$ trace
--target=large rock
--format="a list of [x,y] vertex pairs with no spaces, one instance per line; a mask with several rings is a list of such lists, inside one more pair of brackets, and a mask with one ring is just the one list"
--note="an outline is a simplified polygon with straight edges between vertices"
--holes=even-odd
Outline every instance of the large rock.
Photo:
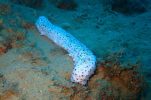
[[112,0],[111,3],[111,9],[114,11],[122,13],[127,15],[132,14],[137,14],[145,12],[147,9],[146,5],[147,7],[147,0]]
[[15,3],[26,6],[33,8],[40,8],[42,5],[43,0],[12,0],[13,3]]
[[78,6],[77,2],[75,1],[77,0],[47,0],[52,4],[54,4],[57,8],[67,10],[76,10],[76,9]]

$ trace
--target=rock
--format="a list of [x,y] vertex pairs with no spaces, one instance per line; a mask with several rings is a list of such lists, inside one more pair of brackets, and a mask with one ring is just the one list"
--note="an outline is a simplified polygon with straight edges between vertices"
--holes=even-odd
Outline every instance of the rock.
[[66,22],[64,24],[63,22],[61,26],[65,29],[65,30],[70,29],[72,28],[71,24]]
[[75,10],[77,7],[77,3],[73,0],[61,0],[57,2],[57,8],[68,10]]
[[111,5],[111,9],[114,11],[119,12],[126,15],[137,14],[139,14],[144,12],[148,9],[145,7],[147,6],[147,2],[144,2],[147,0],[141,1],[143,0],[112,0]]
[[1,55],[7,52],[7,48],[2,44],[0,44],[0,55]]
[[[9,14],[11,12],[11,8],[10,5],[4,4],[0,4],[0,16]],[[1,20],[0,23],[1,24],[2,24]]]
[[18,4],[22,5],[33,8],[38,8],[42,7],[43,0],[12,0],[12,2]]

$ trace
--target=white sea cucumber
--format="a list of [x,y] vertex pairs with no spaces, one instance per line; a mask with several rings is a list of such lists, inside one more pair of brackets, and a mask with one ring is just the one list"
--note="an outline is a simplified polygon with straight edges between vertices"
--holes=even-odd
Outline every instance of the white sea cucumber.
[[67,32],[63,29],[57,26],[52,24],[46,17],[42,16],[40,16],[37,21],[36,23],[36,27],[37,27],[41,34],[46,36],[58,45],[66,50],[73,59],[74,63],[74,67],[71,78],[71,81],[74,82],[84,85],[86,85],[90,77],[94,72],[96,68],[96,58],[90,50],[83,44],[74,37],[69,33]]

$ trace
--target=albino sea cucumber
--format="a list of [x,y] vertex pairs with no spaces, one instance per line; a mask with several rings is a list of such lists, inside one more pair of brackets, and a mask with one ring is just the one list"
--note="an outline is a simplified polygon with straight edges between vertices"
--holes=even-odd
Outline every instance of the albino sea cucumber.
[[36,26],[41,34],[42,35],[46,36],[59,46],[65,49],[73,59],[74,63],[74,67],[71,78],[71,81],[74,82],[84,85],[86,84],[90,77],[94,72],[96,68],[96,58],[90,50],[83,44],[74,37],[69,33],[67,32],[63,29],[57,26],[52,24],[46,17],[42,16],[40,16],[37,21],[36,24]]

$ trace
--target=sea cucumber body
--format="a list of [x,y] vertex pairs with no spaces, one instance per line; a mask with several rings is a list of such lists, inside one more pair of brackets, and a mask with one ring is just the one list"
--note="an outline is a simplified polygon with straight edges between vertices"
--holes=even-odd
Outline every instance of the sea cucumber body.
[[46,36],[58,45],[66,50],[73,59],[74,63],[74,68],[72,73],[71,80],[73,82],[79,83],[83,85],[85,85],[89,79],[90,77],[94,72],[96,68],[96,58],[90,50],[83,44],[74,37],[72,35],[61,28],[52,24],[46,17],[42,16],[40,16],[36,23],[36,27],[37,27],[41,34]]

